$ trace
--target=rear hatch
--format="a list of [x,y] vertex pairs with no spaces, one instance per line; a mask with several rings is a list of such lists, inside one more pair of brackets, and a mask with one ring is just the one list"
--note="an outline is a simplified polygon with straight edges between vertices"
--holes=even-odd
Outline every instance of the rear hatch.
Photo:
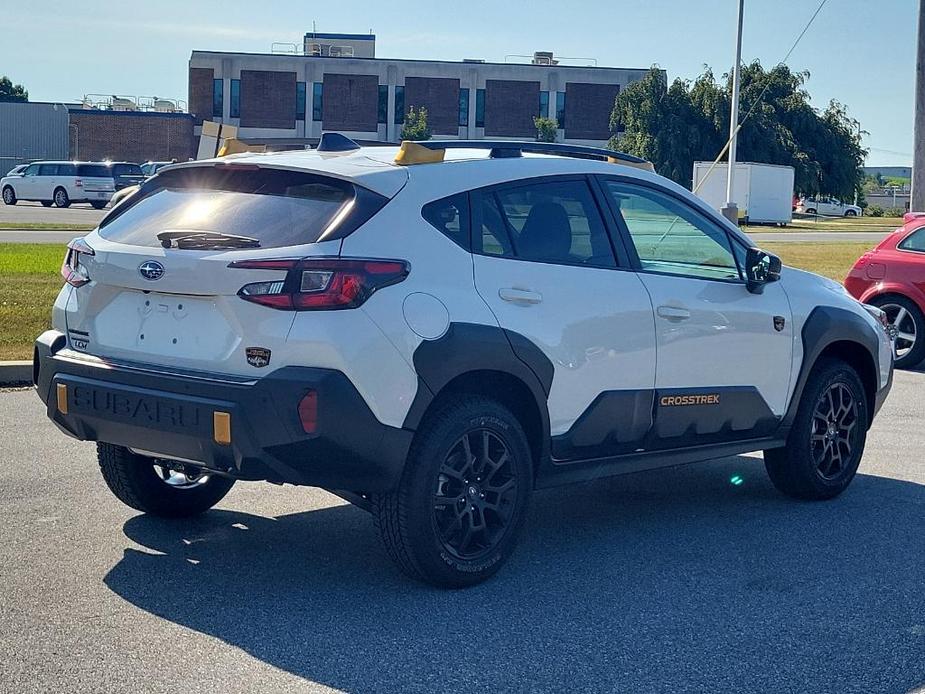
[[247,284],[281,282],[286,276],[286,270],[228,266],[234,262],[284,258],[310,258],[338,256],[342,237],[366,221],[387,202],[387,198],[348,181],[311,173],[228,164],[222,166],[177,168],[150,179],[140,191],[105,218],[99,229],[84,239],[93,251],[70,255],[90,282],[75,291],[67,313],[70,344],[97,356],[225,373],[254,374],[245,357],[245,349],[283,350],[295,313],[252,303],[237,294]]
[[89,197],[95,197],[99,194],[107,193],[111,193],[115,191],[115,183],[113,178],[111,169],[105,164],[78,164],[76,168],[76,173],[77,179],[74,184],[86,193],[90,194]]

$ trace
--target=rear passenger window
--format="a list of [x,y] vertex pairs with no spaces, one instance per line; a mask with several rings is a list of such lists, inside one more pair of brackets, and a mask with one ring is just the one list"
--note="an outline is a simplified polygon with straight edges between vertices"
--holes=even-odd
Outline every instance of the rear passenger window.
[[467,193],[462,193],[429,203],[422,208],[422,215],[425,220],[458,245],[467,250],[469,249],[469,206]]
[[584,264],[592,266],[612,267],[616,264],[609,238],[590,190],[584,181],[562,181],[541,183],[481,192],[480,197],[478,228],[474,241],[478,247],[477,251],[487,255],[501,255],[525,260],[563,264]]
[[903,250],[918,252],[925,252],[925,227],[922,227],[911,234],[901,241],[898,247]]

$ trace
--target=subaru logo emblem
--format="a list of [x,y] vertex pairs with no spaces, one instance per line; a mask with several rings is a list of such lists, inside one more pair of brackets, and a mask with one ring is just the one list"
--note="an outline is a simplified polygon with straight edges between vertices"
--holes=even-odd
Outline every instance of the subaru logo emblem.
[[144,279],[153,281],[161,278],[165,273],[165,267],[160,263],[149,259],[139,266],[139,272]]

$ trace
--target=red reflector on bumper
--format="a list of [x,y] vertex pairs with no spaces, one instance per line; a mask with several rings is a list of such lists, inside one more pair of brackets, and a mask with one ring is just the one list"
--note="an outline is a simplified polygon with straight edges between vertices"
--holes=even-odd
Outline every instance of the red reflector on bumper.
[[309,391],[300,401],[298,407],[299,420],[305,433],[315,433],[317,429],[317,415],[318,411],[317,402],[317,395],[316,391]]

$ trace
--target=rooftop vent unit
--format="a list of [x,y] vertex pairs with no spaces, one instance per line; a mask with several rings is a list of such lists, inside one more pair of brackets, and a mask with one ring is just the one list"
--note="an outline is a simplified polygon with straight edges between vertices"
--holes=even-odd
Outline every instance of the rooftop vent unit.
[[329,48],[329,55],[332,57],[354,57],[354,50],[353,46],[345,45],[331,45]]
[[532,65],[538,65],[553,66],[558,64],[558,61],[554,59],[554,53],[550,51],[536,51],[533,55]]

